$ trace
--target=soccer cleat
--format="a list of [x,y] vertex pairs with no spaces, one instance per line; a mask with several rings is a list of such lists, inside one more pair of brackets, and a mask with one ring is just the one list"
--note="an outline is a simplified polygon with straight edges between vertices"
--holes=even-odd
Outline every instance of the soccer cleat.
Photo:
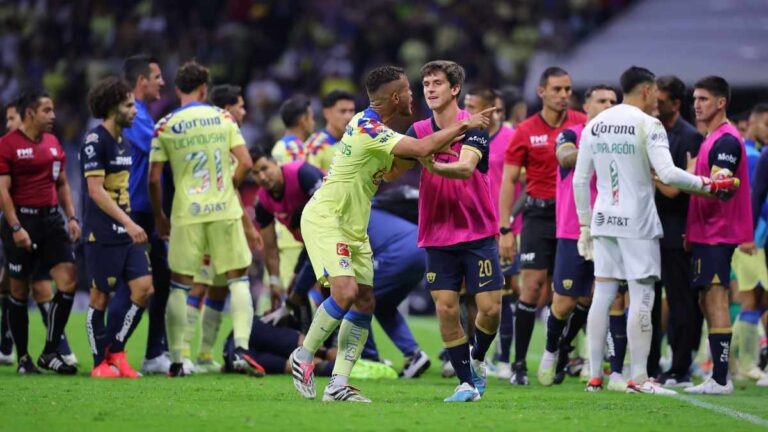
[[18,359],[18,363],[17,372],[20,374],[24,375],[41,374],[41,371],[37,368],[29,355],[25,355]]
[[566,368],[568,364],[569,358],[569,353],[573,347],[561,346],[558,352],[554,375],[553,380],[553,384],[558,385],[562,384],[565,379],[566,375]]
[[[579,376],[585,367],[586,363],[585,359],[581,358],[582,357],[579,357],[569,360],[565,367],[565,370],[568,375],[574,377]],[[588,369],[588,367],[585,368]]]
[[347,402],[371,403],[371,400],[362,395],[359,389],[348,385],[342,386],[335,386],[327,385],[324,391],[322,400],[325,402],[338,402],[336,401]]
[[693,383],[691,379],[690,375],[680,375],[676,373],[666,372],[667,373],[662,373],[658,380],[659,384],[666,387],[676,387],[685,388],[693,386]]
[[108,351],[106,357],[106,362],[110,365],[115,367],[118,371],[121,377],[126,378],[137,378],[142,377],[129,363],[125,355],[125,351],[114,353]]
[[762,387],[768,387],[768,374],[766,374],[763,378],[757,381],[756,385]]
[[120,378],[121,376],[119,372],[105,361],[102,361],[98,366],[94,367],[91,373],[91,377],[96,378]]
[[476,401],[481,399],[481,395],[477,388],[474,387],[467,382],[459,384],[452,395],[444,399],[444,402],[471,402]]
[[316,397],[316,392],[314,376],[314,370],[315,366],[313,362],[303,362],[297,359],[296,356],[297,352],[303,348],[299,347],[290,354],[289,361],[291,366],[293,381],[295,387],[304,398],[313,399]]
[[182,366],[184,370],[185,375],[192,375],[195,371],[195,366],[191,359],[184,357],[182,361]]
[[263,377],[266,373],[265,369],[244,349],[240,347],[236,347],[234,354],[233,365],[235,370],[246,373],[255,377]]
[[739,372],[735,378],[737,380],[753,380],[757,381],[761,379],[767,375],[755,365],[752,368],[744,372]]
[[47,353],[41,354],[36,364],[41,368],[50,370],[63,375],[73,375],[77,373],[77,368],[66,363],[56,351],[51,353]]
[[167,376],[171,378],[179,378],[187,376],[184,369],[183,364],[184,363],[171,363]]
[[13,353],[11,350],[8,354],[0,352],[0,365],[12,365],[15,363]]
[[627,382],[624,380],[622,375],[616,372],[610,374],[609,381],[607,386],[607,390],[612,391],[621,392],[625,392],[627,388]]
[[512,366],[512,375],[510,379],[510,384],[515,385],[529,385],[529,381],[527,375],[527,369],[524,361],[515,362]]
[[430,359],[424,351],[418,351],[411,356],[405,358],[404,368],[400,374],[401,377],[406,378],[416,378],[420,376],[430,367],[431,363]]
[[[556,371],[557,364],[556,360],[559,354],[555,353],[548,353],[545,351],[539,364],[539,367],[537,373],[537,378],[540,384],[544,386],[550,386],[553,384]],[[546,358],[544,357],[548,355],[552,357]]]
[[685,393],[692,394],[724,395],[730,395],[733,391],[733,383],[729,380],[726,385],[721,385],[711,378],[708,379],[701,383],[701,384],[684,389]]
[[511,367],[510,363],[506,362],[497,362],[496,378],[503,380],[509,380],[512,375]]
[[70,353],[68,354],[62,354],[61,357],[62,359],[67,365],[75,367],[78,363],[78,359],[74,353]]
[[587,384],[585,391],[590,392],[598,392],[603,390],[603,380],[600,378],[591,378]]
[[672,396],[677,395],[677,391],[666,389],[654,381],[652,380],[647,380],[642,385],[638,384],[632,380],[628,380],[626,384],[626,393],[634,393],[653,394],[667,396]]
[[485,362],[471,358],[470,362],[470,366],[473,383],[481,397],[484,393],[486,388],[487,382],[487,373],[486,366]]
[[170,368],[171,362],[169,358],[164,353],[158,356],[150,359],[144,359],[142,363],[141,369],[143,373],[148,374],[168,374]]
[[217,372],[221,370],[222,365],[214,360],[213,358],[202,358],[198,357],[198,358],[194,365],[194,373],[202,373]]

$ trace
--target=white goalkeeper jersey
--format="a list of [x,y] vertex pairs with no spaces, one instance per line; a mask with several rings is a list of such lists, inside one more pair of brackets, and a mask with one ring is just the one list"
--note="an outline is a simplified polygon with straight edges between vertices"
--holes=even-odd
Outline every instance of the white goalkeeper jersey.
[[[664,236],[655,205],[655,188],[651,169],[653,168],[663,183],[689,190],[699,190],[703,187],[701,179],[675,167],[670,154],[666,131],[660,121],[632,105],[620,104],[604,111],[587,124],[583,132],[573,179],[575,201],[581,225],[590,225],[592,236],[652,239]],[[597,178],[597,197],[592,211],[590,208],[589,181],[594,171]]]

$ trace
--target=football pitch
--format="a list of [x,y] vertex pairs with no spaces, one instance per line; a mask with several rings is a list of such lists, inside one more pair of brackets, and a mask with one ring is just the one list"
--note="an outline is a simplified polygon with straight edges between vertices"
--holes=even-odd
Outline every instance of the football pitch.
[[[440,377],[437,356],[440,348],[436,320],[429,318],[413,318],[409,320],[417,339],[433,360],[433,365],[425,375],[415,380],[354,381],[373,402],[370,406],[303,400],[294,389],[288,376],[270,376],[260,379],[237,375],[206,374],[174,380],[161,376],[151,376],[136,380],[95,380],[88,377],[92,361],[86,341],[83,313],[73,313],[66,332],[81,364],[79,376],[18,376],[12,366],[0,367],[0,431],[165,431],[290,430],[295,431],[340,430],[358,431],[497,430],[575,431],[702,430],[768,430],[768,388],[759,388],[751,383],[737,383],[734,395],[725,397],[628,395],[606,392],[592,394],[584,392],[584,385],[575,378],[568,378],[563,385],[545,388],[535,382],[536,361],[529,361],[530,387],[520,388],[490,377],[486,395],[477,403],[445,404],[441,400],[451,393],[457,381]],[[140,367],[146,332],[145,318],[128,347],[129,359],[136,368]],[[30,312],[31,351],[35,357],[42,348],[43,334],[39,314]],[[399,366],[403,359],[378,327],[375,333],[383,355]],[[543,327],[539,323],[531,351],[537,357],[543,346]],[[320,394],[328,379],[320,378],[317,385]],[[222,327],[221,338],[230,330],[226,322]]]

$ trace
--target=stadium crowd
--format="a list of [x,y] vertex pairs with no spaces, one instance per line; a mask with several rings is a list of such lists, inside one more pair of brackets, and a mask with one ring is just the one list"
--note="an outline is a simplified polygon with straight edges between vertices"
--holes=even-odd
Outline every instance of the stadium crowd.
[[[79,66],[83,81],[68,86],[76,52],[108,53],[108,48],[83,39],[58,65],[46,64],[48,46],[11,39],[22,32],[23,19],[3,38],[13,65],[22,51],[32,53],[25,90],[6,72],[6,133],[0,141],[0,196],[5,264],[0,363],[17,365],[19,373],[77,374],[77,362],[64,333],[77,289],[90,289],[86,328],[93,357],[91,377],[141,377],[125,357],[124,346],[146,312],[149,325],[143,371],[177,377],[220,370],[257,376],[288,373],[302,396],[315,398],[314,375],[332,376],[323,400],[371,402],[347,382],[350,377],[416,378],[430,367],[435,353],[443,362],[443,376],[456,376],[460,384],[446,401],[480,400],[491,374],[517,385],[529,385],[526,357],[538,317],[546,328],[546,347],[536,375],[541,385],[561,384],[568,374],[584,376],[588,391],[603,390],[603,361],[610,361],[608,390],[672,395],[674,386],[699,394],[731,394],[734,378],[768,386],[761,346],[767,326],[763,288],[768,284],[764,247],[768,165],[768,106],[755,105],[741,133],[726,120],[731,94],[726,79],[707,75],[689,89],[675,76],[657,77],[639,66],[628,69],[617,81],[588,88],[580,107],[571,96],[579,78],[558,67],[547,68],[538,81],[542,110],[530,114],[516,91],[494,88],[522,71],[470,46],[503,53],[493,42],[441,31],[407,42],[380,59],[359,52],[387,53],[385,42],[353,38],[363,24],[369,30],[387,24],[357,16],[324,16],[322,8],[286,33],[286,46],[260,45],[266,56],[277,49],[282,59],[270,69],[238,62],[238,53],[219,51],[206,44],[173,47],[163,59],[133,54]],[[111,26],[110,14],[97,8],[87,26],[129,54],[138,46],[163,49],[138,37],[137,29],[167,35],[180,21],[149,14]],[[444,352],[422,351],[397,306],[422,285],[433,294]],[[280,15],[280,5],[230,1],[227,26],[200,12],[199,33],[215,39],[254,37],[236,24]],[[46,324],[45,347],[35,363],[28,350],[30,293]],[[373,316],[405,357],[397,369],[380,357],[370,330]],[[256,315],[252,287],[263,265],[270,302],[263,317]],[[538,10],[524,1],[510,12],[499,2],[495,10],[500,26]],[[445,10],[417,4],[387,11],[426,21]],[[219,363],[215,345],[225,310],[233,317]],[[355,42],[351,47],[322,32],[324,20],[342,20],[333,24]],[[74,5],[47,19],[62,22],[79,15]],[[583,22],[603,19],[587,2]],[[60,142],[79,142],[76,158],[68,155]],[[363,76],[367,101],[361,101],[354,77]],[[73,199],[72,172],[81,180],[82,192]],[[308,38],[325,52],[301,52]],[[693,99],[692,124],[680,109]],[[392,56],[406,67],[378,66]],[[579,35],[588,24],[570,22],[572,33]],[[414,105],[426,106],[430,115],[413,114]],[[87,93],[88,116],[77,103]],[[665,334],[671,359],[662,361]],[[281,125],[268,127],[273,110]],[[381,180],[399,185],[378,190]],[[559,17],[536,18],[540,26]],[[21,10],[34,18],[33,3]],[[438,56],[458,61],[427,61]]]

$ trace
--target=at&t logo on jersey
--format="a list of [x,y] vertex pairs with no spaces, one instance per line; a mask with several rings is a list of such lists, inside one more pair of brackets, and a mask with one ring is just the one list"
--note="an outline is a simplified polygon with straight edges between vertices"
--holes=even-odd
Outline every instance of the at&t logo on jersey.
[[608,226],[625,227],[629,225],[630,217],[614,216],[606,216],[601,212],[597,212],[594,217],[594,221],[596,226],[600,226],[604,225]]
[[540,135],[536,136],[530,136],[530,143],[532,147],[546,146],[548,142],[548,136],[546,135]]

